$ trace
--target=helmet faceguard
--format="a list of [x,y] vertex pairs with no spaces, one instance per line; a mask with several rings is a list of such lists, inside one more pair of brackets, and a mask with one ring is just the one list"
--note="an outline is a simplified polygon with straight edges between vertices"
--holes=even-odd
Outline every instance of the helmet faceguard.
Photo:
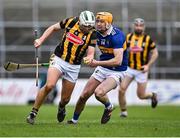
[[135,20],[134,18],[134,24],[139,24],[144,25],[145,23],[144,19],[140,18],[136,18]]

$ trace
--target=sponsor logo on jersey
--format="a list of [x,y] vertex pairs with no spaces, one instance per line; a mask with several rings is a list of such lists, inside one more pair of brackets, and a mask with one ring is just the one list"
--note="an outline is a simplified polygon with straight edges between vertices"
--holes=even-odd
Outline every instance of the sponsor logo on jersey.
[[143,48],[142,47],[134,46],[132,47],[130,47],[130,52],[136,53],[139,52],[143,51]]
[[72,43],[80,45],[84,44],[84,41],[82,39],[75,35],[69,32],[68,32],[66,36],[67,39]]

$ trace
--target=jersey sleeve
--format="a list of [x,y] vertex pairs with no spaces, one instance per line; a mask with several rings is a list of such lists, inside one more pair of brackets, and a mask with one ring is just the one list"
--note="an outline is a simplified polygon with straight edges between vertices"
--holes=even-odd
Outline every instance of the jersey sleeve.
[[97,39],[97,35],[95,30],[94,30],[91,35],[90,39],[89,46],[95,47],[96,45]]
[[113,48],[115,49],[119,48],[123,48],[125,43],[125,35],[122,33],[118,33],[120,34],[115,34],[117,35],[112,36],[112,40]]
[[151,50],[157,47],[156,46],[156,45],[154,41],[150,38],[149,42],[150,40],[150,45],[149,45]]
[[65,27],[69,20],[73,18],[74,17],[69,17],[71,18],[67,18],[59,22],[61,28],[64,29],[65,29]]
[[127,48],[127,41],[124,41],[123,48],[125,51]]

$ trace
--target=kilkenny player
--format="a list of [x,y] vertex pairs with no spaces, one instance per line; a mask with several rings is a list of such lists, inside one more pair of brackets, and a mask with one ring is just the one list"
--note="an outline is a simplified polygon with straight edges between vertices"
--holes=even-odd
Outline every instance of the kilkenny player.
[[81,65],[80,64],[87,50],[87,58],[91,60],[94,58],[95,47],[96,43],[96,34],[94,28],[95,22],[95,18],[93,12],[88,11],[81,12],[79,17],[73,17],[65,19],[47,28],[43,34],[40,38],[34,41],[34,45],[36,48],[40,47],[43,42],[52,34],[57,31],[64,29],[64,34],[61,41],[55,50],[54,55],[51,59],[50,66],[48,70],[47,79],[46,83],[39,91],[35,100],[35,102],[31,111],[27,118],[27,123],[34,124],[38,111],[46,97],[51,91],[55,86],[59,78],[62,78],[62,82],[61,99],[59,103],[57,117],[58,121],[61,122],[64,120],[66,113],[65,107],[70,100],[71,95],[76,83],[80,69]]
[[151,104],[152,108],[156,107],[158,102],[157,99],[157,94],[153,92],[146,92],[146,89],[148,77],[148,73],[151,66],[156,60],[158,56],[158,52],[155,44],[150,37],[150,36],[144,33],[145,29],[145,23],[143,19],[141,18],[137,18],[134,20],[133,27],[134,31],[133,33],[129,33],[126,38],[126,43],[128,51],[128,56],[129,54],[128,61],[129,61],[128,66],[127,74],[125,78],[120,85],[119,98],[119,102],[121,109],[120,117],[125,117],[128,115],[127,112],[125,93],[130,83],[134,80],[137,82],[137,96],[141,99],[151,99]]

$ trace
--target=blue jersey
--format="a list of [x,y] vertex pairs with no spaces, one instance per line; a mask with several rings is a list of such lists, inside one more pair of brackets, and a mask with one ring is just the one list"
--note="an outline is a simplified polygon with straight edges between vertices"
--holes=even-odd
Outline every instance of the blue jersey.
[[113,67],[109,67],[105,66],[103,67],[110,69],[110,70],[119,71],[123,71],[127,70],[128,61],[127,56],[127,52],[126,47],[123,47],[123,45],[125,42],[125,36],[123,32],[119,29],[113,26],[110,33],[106,36],[102,36],[98,31],[97,34],[97,44],[102,54],[100,56],[100,61],[107,60],[114,58],[113,50],[119,48],[123,48],[124,50],[122,64],[118,66]]

